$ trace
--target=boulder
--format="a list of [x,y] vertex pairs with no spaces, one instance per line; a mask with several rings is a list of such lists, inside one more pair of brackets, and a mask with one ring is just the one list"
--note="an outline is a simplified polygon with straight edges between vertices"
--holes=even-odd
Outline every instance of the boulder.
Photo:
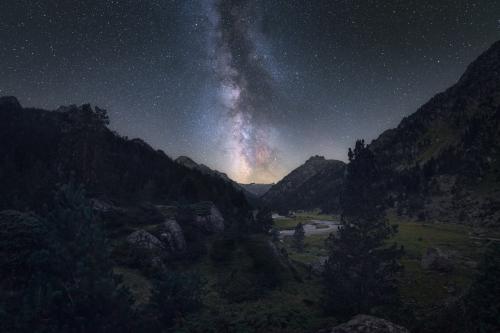
[[367,315],[357,315],[346,323],[339,325],[329,329],[320,330],[318,333],[411,333],[406,328],[397,325],[387,320]]
[[421,264],[424,269],[428,270],[432,270],[440,272],[449,272],[453,270],[453,264],[449,257],[439,248],[429,247],[426,252],[426,254],[422,257]]
[[156,237],[148,232],[144,230],[137,230],[129,235],[126,240],[132,245],[144,249],[150,250],[159,251],[163,250],[163,243]]
[[310,272],[313,274],[320,276],[324,273],[325,269],[325,264],[328,258],[329,257],[324,256],[320,256],[318,259],[310,264],[309,265]]
[[186,249],[186,242],[183,231],[179,224],[178,224],[176,220],[170,219],[164,222],[161,227],[160,235],[160,239],[164,244],[164,246],[174,253],[184,252]]
[[219,233],[223,231],[225,227],[224,223],[224,219],[222,215],[215,205],[212,204],[209,211],[209,214],[199,215],[195,216],[194,224],[200,229],[207,232],[212,233]]

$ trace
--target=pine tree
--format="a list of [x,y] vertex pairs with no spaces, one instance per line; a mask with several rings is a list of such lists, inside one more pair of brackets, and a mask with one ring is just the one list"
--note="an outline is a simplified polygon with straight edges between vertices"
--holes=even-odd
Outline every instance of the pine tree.
[[260,209],[255,218],[256,222],[255,230],[253,231],[268,233],[273,227],[274,223],[271,210],[267,208],[263,208],[261,209]]
[[324,275],[326,299],[326,311],[342,316],[348,316],[359,313],[369,313],[372,308],[390,303],[397,299],[397,291],[395,283],[395,274],[401,269],[398,260],[403,252],[395,244],[388,246],[387,241],[398,230],[388,225],[384,217],[382,202],[383,198],[380,192],[380,174],[373,155],[365,145],[364,141],[356,141],[354,152],[350,149],[346,180],[341,202],[343,211],[341,218],[341,226],[336,235],[331,235],[327,241],[329,256],[326,262]]
[[304,251],[304,245],[305,233],[303,225],[299,222],[296,226],[294,231],[293,238],[293,245],[296,250],[300,252]]

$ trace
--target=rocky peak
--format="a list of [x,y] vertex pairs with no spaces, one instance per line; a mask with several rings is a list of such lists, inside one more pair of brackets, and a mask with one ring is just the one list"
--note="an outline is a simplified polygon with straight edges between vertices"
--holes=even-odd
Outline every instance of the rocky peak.
[[175,159],[175,162],[184,166],[190,169],[194,169],[198,167],[199,165],[190,158],[186,156],[179,156],[179,157]]
[[308,163],[312,163],[325,161],[325,157],[323,156],[317,155],[313,155],[315,156],[311,156],[305,163],[307,164]]

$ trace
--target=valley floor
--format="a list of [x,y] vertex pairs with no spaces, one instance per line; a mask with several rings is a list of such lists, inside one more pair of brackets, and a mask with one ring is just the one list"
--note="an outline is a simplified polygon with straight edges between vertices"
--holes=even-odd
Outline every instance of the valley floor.
[[[237,248],[231,260],[215,264],[208,254],[194,263],[180,267],[181,270],[198,272],[207,282],[204,297],[205,308],[201,312],[184,319],[179,332],[225,331],[252,332],[310,332],[336,324],[336,318],[325,316],[321,307],[322,289],[321,277],[315,270],[316,265],[327,257],[325,241],[331,231],[337,228],[338,216],[321,215],[316,212],[298,213],[294,218],[275,218],[275,226],[283,233],[277,247],[286,250],[289,258],[296,268],[296,275],[286,275],[283,283],[273,290],[263,292],[254,298],[231,300],[224,292],[233,287],[234,281],[241,281],[237,288],[245,289],[245,270],[252,265],[251,259],[245,251]],[[399,226],[399,232],[393,241],[405,247],[405,254],[402,262],[405,271],[400,277],[400,290],[404,303],[415,312],[417,319],[439,307],[445,299],[459,294],[470,282],[486,238],[496,238],[499,234],[494,231],[488,231],[487,236],[470,227],[459,225],[425,223],[403,219],[393,214],[389,214],[389,222]],[[429,247],[438,248],[448,254],[453,263],[453,269],[449,272],[440,272],[422,269],[421,261]],[[317,230],[329,230],[320,234],[306,233],[304,250],[300,253],[292,246],[291,235],[295,226],[299,222],[313,226],[318,221],[323,221]],[[148,299],[148,282],[135,272],[122,270],[123,275],[128,284],[141,299]],[[258,244],[268,240],[266,236],[260,236],[252,241]],[[412,322],[406,323],[411,328]],[[249,289],[250,294],[256,292]]]

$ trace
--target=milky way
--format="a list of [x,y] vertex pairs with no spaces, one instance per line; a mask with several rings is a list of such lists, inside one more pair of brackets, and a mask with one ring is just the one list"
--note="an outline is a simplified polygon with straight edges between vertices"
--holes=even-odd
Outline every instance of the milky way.
[[219,94],[220,105],[224,110],[224,115],[227,116],[226,142],[231,166],[229,170],[232,177],[241,182],[269,182],[274,180],[278,159],[278,153],[272,142],[272,134],[277,131],[273,126],[273,120],[276,112],[272,110],[275,94],[272,77],[265,68],[267,59],[271,55],[259,53],[257,45],[265,43],[264,37],[260,32],[258,12],[254,1],[221,0],[208,2],[208,12],[212,30],[213,64],[214,71],[220,86]]
[[141,138],[156,149],[161,149],[173,158],[184,154],[241,182],[260,182],[277,181],[314,154],[345,160],[347,148],[353,145],[357,138],[373,139],[386,129],[393,127],[433,96],[456,82],[469,63],[500,38],[500,1],[488,0],[170,0],[78,0],[0,0],[0,95],[16,95],[23,105],[53,109],[62,105],[92,103],[108,110],[112,129],[125,136]]

